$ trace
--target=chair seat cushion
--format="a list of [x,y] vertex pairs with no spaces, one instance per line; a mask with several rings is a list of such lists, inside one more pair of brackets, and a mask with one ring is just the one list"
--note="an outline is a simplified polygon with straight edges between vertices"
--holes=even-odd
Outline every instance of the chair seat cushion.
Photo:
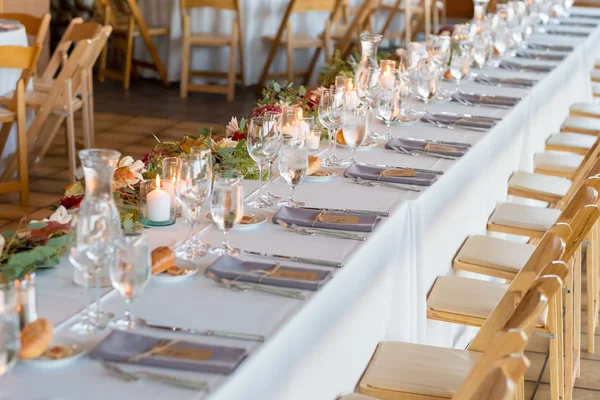
[[352,393],[352,394],[345,395],[339,398],[338,400],[377,400],[376,398],[356,393]]
[[525,243],[520,243],[484,235],[474,235],[468,237],[455,258],[456,261],[496,269],[505,270],[516,273],[523,267],[530,257],[536,246]]
[[[48,96],[48,93],[39,91],[25,91],[25,97],[26,108],[37,110],[42,107]],[[10,92],[0,97],[0,104],[8,104],[11,100],[14,92]],[[74,111],[78,111],[81,107],[83,103],[77,96],[73,101],[73,107]],[[53,110],[56,112],[66,112],[67,105],[54,104]]]
[[[441,276],[436,279],[427,301],[427,308],[436,311],[443,312],[484,319],[488,317],[506,292],[509,285],[500,283],[467,278],[458,276]],[[547,312],[543,312],[535,326],[541,327],[545,326],[546,322]]]
[[584,159],[584,156],[578,154],[566,152],[551,151],[549,152],[541,153],[534,155],[534,163],[535,169],[541,169],[551,171],[571,173],[575,172]]
[[488,223],[514,227],[539,231],[546,231],[554,224],[560,215],[561,211],[559,209],[538,207],[515,203],[499,203],[496,207],[489,219]]
[[509,188],[522,190],[534,193],[562,197],[567,193],[571,185],[571,181],[568,179],[560,177],[537,174],[521,171],[516,171],[510,178],[508,184]]
[[580,116],[596,118],[600,118],[600,105],[594,103],[584,102],[578,102],[571,105],[570,110],[570,115],[575,116]]
[[564,133],[552,134],[547,140],[545,144],[569,148],[568,147],[580,149],[588,149],[592,148],[596,140],[595,136],[576,133],[568,133]]
[[600,82],[600,70],[594,69],[591,73],[591,80],[594,82]]
[[[320,47],[322,44],[322,40],[318,38],[313,37],[303,33],[296,33],[292,35],[292,43],[294,48],[304,48],[302,47],[311,48]],[[269,42],[275,42],[275,36],[268,35],[262,37],[263,40]],[[287,44],[288,38],[286,34],[284,34],[281,39],[280,44]]]
[[380,342],[361,380],[359,389],[361,393],[376,395],[368,390],[377,390],[447,398],[451,398],[461,386],[473,367],[481,359],[481,353],[458,349],[445,348],[402,342]]
[[565,121],[561,127],[561,131],[579,133],[594,135],[598,135],[600,132],[600,120],[596,118],[585,117],[575,116],[569,116]]
[[592,84],[592,91],[593,97],[600,97],[600,85],[598,84]]

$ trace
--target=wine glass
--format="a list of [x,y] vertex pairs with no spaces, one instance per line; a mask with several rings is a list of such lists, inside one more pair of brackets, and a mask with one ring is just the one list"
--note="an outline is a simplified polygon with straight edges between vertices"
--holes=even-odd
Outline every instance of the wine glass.
[[292,141],[288,139],[284,143],[281,149],[280,155],[279,168],[280,174],[288,184],[290,187],[290,195],[288,200],[281,204],[291,207],[297,207],[304,206],[305,203],[296,201],[294,197],[294,191],[296,186],[302,182],[306,175],[308,168],[308,148]]
[[480,33],[475,36],[473,43],[473,56],[474,66],[479,69],[483,68],[487,61],[489,54],[489,45],[488,41],[486,37],[483,33]]
[[17,355],[20,349],[21,343],[19,335],[19,314],[17,310],[18,304],[18,296],[15,291],[13,283],[2,282],[0,279],[0,376],[8,373],[16,363],[18,359]]
[[243,188],[241,184],[242,175],[235,173],[228,172],[215,175],[215,185],[211,200],[211,212],[212,218],[215,223],[223,233],[223,241],[221,246],[212,248],[209,253],[216,255],[224,255],[235,256],[239,255],[240,249],[232,248],[229,244],[229,234],[231,229],[240,222],[244,214],[243,196]]
[[[265,191],[264,198],[273,204],[275,204],[282,198],[274,194],[270,191],[270,186],[272,182],[272,168],[273,164],[277,157],[281,146],[282,140],[280,140],[280,144],[277,150],[273,155],[268,161],[268,178],[264,189]],[[272,125],[272,129],[278,130],[278,134],[282,136],[282,126],[283,113],[276,111],[268,111],[263,114],[263,117],[269,121]]]
[[146,287],[150,280],[152,271],[152,265],[149,245],[144,235],[137,233],[124,235],[118,250],[117,262],[112,265],[109,269],[110,280],[113,286],[116,290],[125,300],[127,307],[123,317],[113,321],[110,324],[112,328],[124,330],[131,330],[138,326],[142,326],[146,324],[145,320],[134,317],[131,310],[133,299]]
[[183,155],[179,157],[177,179],[175,186],[175,192],[177,197],[187,206],[190,211],[191,227],[191,238],[184,244],[182,256],[188,259],[192,259],[197,255],[204,256],[209,245],[206,244],[195,238],[199,231],[200,209],[202,204],[210,195],[212,183],[212,156],[210,150],[203,150],[196,154]]
[[370,67],[357,76],[356,77],[356,89],[358,97],[361,103],[371,109],[375,103],[381,86],[380,79],[380,69]]
[[319,120],[323,127],[327,129],[329,141],[329,153],[327,157],[323,160],[323,165],[327,167],[334,165],[334,160],[336,136],[337,132],[333,130],[335,129],[334,123],[330,120],[329,115],[332,103],[331,99],[332,93],[330,89],[324,89],[321,94],[320,101],[319,99],[318,114]]
[[437,91],[438,77],[434,70],[421,72],[417,79],[417,97],[425,103],[425,107],[424,111],[427,112],[427,106],[432,98],[433,99]]
[[263,168],[277,153],[281,145],[282,136],[280,131],[275,126],[276,121],[263,117],[255,117],[250,119],[248,126],[248,131],[246,144],[250,157],[258,164],[260,185],[258,195],[255,199],[247,202],[247,206],[258,208],[266,208],[274,204],[266,198],[263,191]]
[[[346,162],[337,156],[336,152],[337,144],[337,133],[342,127],[343,109],[346,98],[346,91],[344,87],[333,86],[324,91],[321,97],[318,110],[319,116],[319,120],[327,129],[329,133],[330,144],[329,149],[329,155],[323,161],[324,167],[344,166]],[[355,91],[349,90],[349,96],[355,95],[352,98],[356,100]]]
[[344,139],[349,147],[352,149],[352,154],[351,163],[356,165],[356,160],[355,156],[357,148],[364,144],[368,134],[371,114],[366,107],[349,108],[349,107],[344,110],[344,118],[343,133]]
[[400,98],[398,89],[391,90],[384,90],[381,95],[379,100],[378,113],[379,116],[383,121],[386,125],[386,130],[385,137],[386,141],[391,139],[390,128],[391,124],[396,121],[400,113]]
[[397,118],[398,122],[405,124],[412,124],[419,121],[420,119],[414,110],[410,106],[410,101],[413,89],[413,82],[411,78],[411,72],[407,70],[405,71],[401,71],[397,70],[396,89],[398,91],[400,104],[400,112]]
[[470,56],[469,52],[466,48],[460,47],[455,50],[451,57],[450,64],[450,74],[455,80],[457,84],[456,92],[460,92],[460,87],[461,81],[469,74]]

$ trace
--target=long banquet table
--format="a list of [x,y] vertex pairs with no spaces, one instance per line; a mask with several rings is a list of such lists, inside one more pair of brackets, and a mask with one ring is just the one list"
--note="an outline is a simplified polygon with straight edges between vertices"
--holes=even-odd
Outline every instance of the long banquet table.
[[[364,188],[338,176],[326,182],[305,181],[296,189],[297,197],[312,206],[379,210],[391,212],[364,243],[328,238],[307,237],[284,231],[276,224],[264,224],[253,230],[232,232],[232,245],[246,249],[345,262],[343,268],[333,270],[334,278],[317,292],[307,294],[307,300],[288,299],[257,293],[228,291],[199,275],[177,283],[152,282],[134,304],[135,314],[153,323],[199,329],[219,329],[266,335],[267,341],[261,344],[222,339],[185,337],[186,340],[246,347],[251,354],[230,377],[165,370],[160,373],[206,380],[211,386],[210,395],[148,382],[128,383],[115,378],[88,356],[61,368],[44,368],[21,362],[0,383],[0,399],[51,399],[56,400],[153,398],[204,399],[333,399],[338,395],[352,391],[378,342],[385,339],[414,341],[447,346],[462,346],[472,333],[448,324],[426,321],[425,296],[436,276],[450,273],[452,258],[467,234],[484,233],[487,219],[497,202],[506,200],[506,182],[511,173],[519,168],[531,171],[533,154],[543,150],[545,138],[557,130],[573,102],[591,100],[589,73],[599,49],[600,28],[595,28],[586,39],[535,33],[529,40],[535,43],[570,44],[575,49],[547,75],[488,68],[483,71],[490,75],[529,77],[541,80],[531,90],[502,88],[479,85],[469,81],[460,86],[463,91],[523,97],[512,110],[466,107],[456,103],[433,103],[429,109],[502,117],[502,121],[488,133],[441,129],[425,123],[393,127],[392,135],[399,136],[467,142],[473,144],[472,149],[458,161],[406,156],[383,150],[383,142],[375,149],[359,151],[357,159],[361,162],[443,170],[445,174],[433,186],[417,193],[383,187]],[[71,321],[83,305],[83,290],[71,283],[72,269],[65,259],[56,270],[45,272],[38,277],[39,314],[55,323],[57,335],[74,337],[91,347],[105,336],[75,337],[67,331]],[[177,224],[170,227],[151,229],[148,234],[154,247],[185,238],[190,228]],[[102,298],[103,306],[119,315],[124,311],[124,301],[111,290]],[[216,245],[222,237],[214,226],[207,225],[201,235],[203,240]],[[272,190],[285,197],[289,189],[277,178]],[[600,15],[600,9],[571,9],[581,13]],[[199,260],[201,271],[215,259],[206,257]],[[372,130],[383,131],[384,125],[375,122]],[[247,183],[248,194],[254,191],[255,183]],[[349,151],[339,150],[342,155],[349,158]],[[270,209],[264,212],[270,216],[277,210]],[[146,329],[144,334],[158,334]]]

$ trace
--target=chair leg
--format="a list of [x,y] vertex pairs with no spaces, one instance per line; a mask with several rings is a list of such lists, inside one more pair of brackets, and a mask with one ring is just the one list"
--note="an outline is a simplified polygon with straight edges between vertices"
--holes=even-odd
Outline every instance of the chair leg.
[[99,82],[104,82],[105,80],[105,75],[107,66],[107,62],[108,52],[109,42],[107,41],[101,53],[100,60],[100,64],[98,70],[98,78]]
[[65,134],[67,150],[67,155],[69,166],[69,181],[74,184],[75,180],[76,158],[75,136],[74,123],[72,116],[65,117],[65,126],[66,124]]
[[571,267],[571,271],[566,280],[566,285],[567,291],[565,295],[564,310],[565,308],[564,325],[564,332],[565,364],[564,385],[565,389],[564,398],[566,400],[572,400],[574,362],[575,358],[574,353],[574,324],[573,317],[574,307],[573,292],[574,288],[573,284],[574,280],[574,274],[575,264],[572,258],[569,262]]
[[227,101],[230,102],[234,100],[235,96],[236,70],[237,68],[237,50],[238,46],[237,39],[238,41],[237,32],[235,28],[236,25],[234,25],[234,31],[233,38],[232,42],[230,46],[230,53],[229,66],[227,88]]
[[598,263],[595,259],[598,255],[597,240],[598,242],[598,223],[592,228],[591,243],[587,248],[586,261],[586,273],[587,303],[588,301],[587,308],[588,324],[587,323],[588,346],[587,352],[594,355],[595,349],[595,342],[594,338],[596,325],[596,303],[597,295],[595,292],[595,282],[598,273],[596,268]]
[[24,86],[22,81],[19,81],[17,85],[17,121],[18,149],[19,170],[20,188],[20,202],[24,205],[28,203],[29,199],[29,190],[28,157],[27,129],[26,126],[26,107],[24,97]]
[[185,99],[188,95],[189,75],[190,63],[189,59],[190,51],[190,45],[188,41],[187,37],[184,37],[182,41],[182,64],[180,84],[180,98]]
[[575,253],[575,263],[576,263],[574,271],[574,316],[573,320],[574,324],[574,340],[575,362],[575,375],[578,379],[580,376],[581,342],[581,297],[582,293],[581,280],[582,246],[580,246]]
[[303,84],[305,87],[309,85],[310,81],[311,78],[315,68],[322,49],[321,47],[317,48],[316,48],[313,56],[309,65],[309,67],[305,76],[304,77]]
[[88,108],[89,128],[89,142],[90,148],[95,147],[95,114],[94,95],[94,91],[93,72],[91,69],[88,73],[88,87],[87,89],[88,93],[87,100],[88,98],[87,104]]
[[239,50],[238,48],[239,54],[239,62],[242,90],[244,94],[248,91],[246,85],[247,85],[245,72],[245,54],[244,49],[243,32],[240,24],[239,29],[239,39],[238,44]]
[[563,294],[558,292],[551,301],[552,302],[548,307],[548,326],[550,333],[554,335],[554,338],[550,339],[549,348],[550,378],[551,400],[559,400],[561,392],[561,379],[560,375],[562,362],[561,361],[561,354],[560,347],[562,347],[562,342],[561,344],[555,334],[558,332],[558,325],[557,320],[558,316],[556,308],[556,299]]
[[123,82],[123,86],[126,90],[130,88],[131,73],[133,57],[133,50],[134,38],[133,34],[134,30],[134,26],[133,19],[131,19],[129,25],[129,29],[126,41],[125,66],[124,77]]
[[288,83],[294,83],[294,52],[293,43],[292,32],[288,24],[287,33],[288,36],[287,41],[286,50],[287,72],[287,79]]
[[83,143],[85,148],[92,148],[92,142],[90,128],[90,108],[89,104],[91,99],[90,98],[88,89],[89,83],[87,73],[83,73],[82,80],[82,93],[83,102],[81,110],[82,112],[83,138]]

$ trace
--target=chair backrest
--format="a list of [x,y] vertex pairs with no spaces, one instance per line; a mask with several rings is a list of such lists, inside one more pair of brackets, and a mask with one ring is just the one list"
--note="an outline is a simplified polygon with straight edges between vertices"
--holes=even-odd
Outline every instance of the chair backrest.
[[563,198],[558,204],[558,208],[564,209],[574,196],[585,179],[595,174],[593,171],[600,168],[600,135],[597,140],[584,157],[584,159],[577,168],[571,179],[572,185]]
[[92,22],[84,22],[82,18],[74,18],[67,27],[50,60],[46,69],[42,75],[42,79],[53,79],[61,65],[65,63],[68,58],[68,53],[73,43],[81,40],[92,39],[99,33],[102,28],[102,25]]
[[515,398],[515,394],[518,389],[518,382],[524,375],[530,364],[528,358],[524,355],[516,354],[512,354],[498,361],[494,365],[483,379],[474,393],[470,396],[458,398],[454,396],[453,400],[511,400]]
[[319,11],[332,12],[332,15],[336,15],[341,8],[343,0],[290,0],[289,7],[291,7],[293,13],[302,13],[314,11]]
[[195,8],[210,8],[230,10],[239,11],[239,5],[238,0],[180,0],[180,6],[181,10]]
[[358,29],[359,31],[376,7],[376,0],[364,0],[349,24],[348,25],[345,33],[341,40],[336,45],[336,50],[339,50],[342,57],[342,59],[347,59],[352,49],[352,39]]
[[21,13],[0,13],[0,18],[3,19],[16,20],[24,26],[27,34],[36,37],[34,44],[43,45],[49,26],[51,18],[50,14],[46,14],[40,18],[29,14]]

